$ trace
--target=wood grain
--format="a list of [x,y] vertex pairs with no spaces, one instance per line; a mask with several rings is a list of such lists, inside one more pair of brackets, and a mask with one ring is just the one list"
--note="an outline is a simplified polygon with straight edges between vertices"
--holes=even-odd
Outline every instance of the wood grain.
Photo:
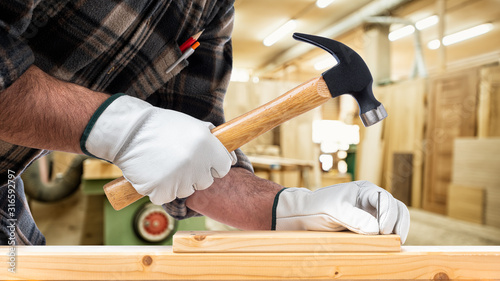
[[145,196],[138,193],[132,185],[122,176],[106,184],[103,189],[106,196],[108,200],[112,206],[115,210],[120,210]]
[[430,83],[429,102],[429,108],[427,133],[425,143],[425,168],[424,181],[423,208],[429,211],[445,214],[447,209],[446,207],[448,186],[451,182],[452,172],[452,158],[453,142],[455,138],[474,136],[475,132],[476,118],[476,108],[478,92],[477,87],[478,76],[476,68],[455,73],[451,73],[431,79]]
[[178,253],[239,253],[243,252],[252,253],[297,253],[312,252],[316,253],[341,252],[399,252],[401,243],[399,235],[362,235],[350,232],[328,232],[306,231],[179,231],[174,234],[173,241],[173,252]]
[[485,209],[486,193],[484,187],[466,186],[462,184],[455,184],[451,183],[448,192],[447,215],[450,217],[480,224],[485,223]]
[[452,182],[457,184],[484,187],[486,191],[485,222],[488,225],[500,227],[500,138],[497,137],[493,138],[457,138],[454,143],[453,168],[453,173]]
[[411,204],[412,180],[413,168],[413,154],[409,153],[393,153],[393,165],[391,181],[391,192],[395,198],[399,200],[405,204],[405,205],[410,206]]
[[[19,246],[16,249],[16,273],[11,273],[6,269],[9,265],[5,262],[0,273],[0,280],[299,280],[351,280],[355,279],[362,280],[388,279],[395,280],[437,280],[454,279],[497,280],[500,275],[500,246],[479,247],[463,246],[416,247],[406,246],[398,253],[221,253],[173,253],[171,247],[164,246]],[[0,256],[8,257],[9,247],[4,245],[0,249]]]
[[[410,80],[394,85],[386,90],[391,94],[389,114],[394,118],[387,118],[387,122],[384,125],[384,150],[383,181],[383,186],[387,188],[392,187],[394,183],[398,183],[401,179],[411,175],[411,206],[417,207],[421,207],[422,182],[424,150],[422,147],[422,139],[424,138],[425,116],[425,101],[427,93],[427,80],[423,79]],[[413,155],[412,162],[404,166],[395,167],[393,162],[395,153],[409,153]]]
[[[411,176],[411,206],[421,207],[423,160],[425,153],[422,141],[424,137],[425,103],[427,88],[427,79],[414,79],[395,84],[374,88],[374,93],[386,109],[389,115],[384,121],[367,128],[360,127],[361,139],[358,149],[356,162],[357,168],[356,179],[371,181],[378,185],[391,191],[390,188],[402,178]],[[408,153],[414,156],[411,164],[401,167],[394,166],[394,153]]]
[[490,67],[485,67],[481,69],[481,77],[478,107],[478,130],[477,135],[480,137],[489,137],[500,136],[500,66],[492,66]]
[[[233,119],[213,129],[212,132],[224,145],[228,151],[233,151],[248,142],[260,135],[285,122],[322,104],[331,99],[331,95],[325,82],[322,77],[318,77],[302,84],[273,100],[239,117]],[[104,186],[105,193],[114,209],[119,210],[125,207],[144,196],[138,194],[131,184],[122,177],[121,177]]]

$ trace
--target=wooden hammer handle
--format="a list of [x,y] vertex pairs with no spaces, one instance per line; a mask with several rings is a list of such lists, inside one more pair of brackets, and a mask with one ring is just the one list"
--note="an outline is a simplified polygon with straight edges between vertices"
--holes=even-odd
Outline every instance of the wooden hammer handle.
[[[329,100],[331,96],[327,86],[322,77],[318,77],[306,82],[271,101],[243,115],[225,123],[213,129],[212,133],[218,138],[228,151],[233,151],[260,135],[285,122],[299,115],[317,107]],[[104,185],[104,191],[108,199],[115,210],[119,210],[138,200],[144,196],[136,192],[132,185],[122,177]]]

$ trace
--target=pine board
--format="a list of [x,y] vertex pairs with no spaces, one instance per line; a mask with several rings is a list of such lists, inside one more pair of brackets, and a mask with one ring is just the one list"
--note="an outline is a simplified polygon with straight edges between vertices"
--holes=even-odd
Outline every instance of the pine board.
[[500,137],[500,66],[493,66],[491,67],[484,67],[481,71],[481,77],[478,110],[478,136],[483,137]]
[[453,175],[452,182],[472,186],[480,186],[485,188],[486,192],[485,223],[488,225],[500,227],[500,138],[460,138],[455,140],[454,145]]
[[471,69],[465,71],[450,73],[431,79],[430,84],[428,103],[427,126],[425,142],[425,166],[424,179],[423,208],[429,211],[445,214],[447,209],[446,205],[448,187],[451,182],[453,161],[452,157],[453,143],[454,139],[458,137],[467,137],[474,136],[476,123],[477,83],[478,78],[477,69]]
[[[368,180],[390,191],[393,185],[392,180],[398,181],[399,173],[403,172],[406,176],[411,175],[411,206],[421,207],[422,181],[424,150],[423,144],[424,132],[426,86],[427,79],[414,79],[391,85],[374,88],[374,93],[387,110],[389,116],[381,122],[368,128],[360,127],[361,141],[358,147],[356,163],[356,180]],[[394,169],[393,157],[394,153],[404,153],[413,154],[413,159],[411,165],[411,170],[404,170]]]
[[291,253],[307,253],[350,252],[400,252],[400,237],[397,235],[362,235],[349,232],[328,232],[306,231],[179,231],[174,234],[173,241],[173,252],[178,253]]
[[[498,280],[500,273],[500,246],[481,247],[465,246],[413,247],[409,246],[403,247],[401,252],[395,253],[210,253],[198,254],[183,253],[179,254],[173,253],[171,247],[162,246],[19,246],[15,248],[16,272],[11,274],[7,269],[8,263],[4,262],[0,275],[0,280],[334,280],[416,280],[455,280],[464,279],[487,280]],[[0,246],[0,255],[7,258],[9,253],[9,246]]]
[[459,184],[455,184],[451,183],[448,192],[447,215],[450,217],[463,220],[480,224],[484,224],[485,212],[485,189],[480,187],[466,186]]
[[[419,207],[421,202],[422,178],[423,169],[422,160],[423,156],[422,141],[424,137],[425,104],[426,88],[426,80],[422,79],[416,79],[407,81],[386,87],[386,94],[390,94],[390,101],[388,111],[389,116],[385,121],[383,134],[384,138],[384,159],[382,181],[382,187],[389,188],[393,186],[393,181],[397,182],[401,179],[411,174],[412,206]],[[413,154],[413,158],[409,166],[399,167],[394,167],[394,153],[404,153]]]
[[391,192],[394,197],[404,203],[405,205],[410,206],[411,204],[412,180],[413,168],[413,154],[409,153],[393,153],[393,165],[391,183]]

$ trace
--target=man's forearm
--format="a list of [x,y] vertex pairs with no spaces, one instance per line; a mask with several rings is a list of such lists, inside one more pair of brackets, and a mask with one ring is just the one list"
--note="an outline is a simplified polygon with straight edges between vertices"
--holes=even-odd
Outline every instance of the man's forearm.
[[13,144],[40,149],[55,150],[77,153],[82,153],[79,144],[80,139],[84,129],[90,118],[102,102],[108,98],[107,94],[95,92],[75,84],[65,82],[52,77],[35,66],[31,66],[19,79],[7,89],[0,93],[0,108],[2,112],[0,116],[0,139]]
[[[97,109],[109,96],[103,93],[95,92],[75,84],[65,82],[52,77],[33,65],[32,67],[4,91],[0,93],[0,107],[2,111],[0,118],[0,139],[15,144],[34,148],[81,153],[80,144],[80,139],[85,128],[92,115]],[[195,192],[185,203],[193,210],[226,224],[243,229],[271,229],[272,207],[275,195],[283,187],[277,184],[257,177],[252,173],[242,168],[233,168],[223,179],[215,179],[214,184],[208,189]]]
[[213,185],[207,189],[201,191],[197,191],[187,199],[186,204],[188,207],[206,216],[225,224],[238,228],[246,230],[270,230],[272,222],[272,208],[275,195],[284,187],[275,183],[258,177],[249,171],[242,168],[233,168],[223,179],[216,179]]

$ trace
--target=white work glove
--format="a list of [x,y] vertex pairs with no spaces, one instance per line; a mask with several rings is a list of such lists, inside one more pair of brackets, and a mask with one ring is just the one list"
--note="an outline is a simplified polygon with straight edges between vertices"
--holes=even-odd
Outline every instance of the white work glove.
[[236,154],[228,152],[224,146],[210,131],[214,127],[211,123],[202,121],[180,112],[154,107],[148,103],[137,98],[123,95],[115,95],[104,102],[92,117],[81,139],[81,148],[84,153],[110,161],[121,169],[125,178],[131,183],[138,193],[150,197],[151,202],[158,205],[170,202],[177,198],[184,198],[189,196],[196,190],[202,190],[211,186],[215,178],[223,177],[228,173],[232,164],[236,163]]
[[[403,244],[406,239],[409,229],[410,218],[408,209],[403,203],[396,199],[387,191],[367,181],[355,181],[357,182],[344,183],[322,188],[315,191],[311,191],[305,188],[286,188],[276,195],[273,208],[273,230],[304,230],[327,231],[341,231],[347,229],[360,234],[389,234],[394,233],[399,235]],[[380,191],[380,226],[377,220],[377,204]]]

